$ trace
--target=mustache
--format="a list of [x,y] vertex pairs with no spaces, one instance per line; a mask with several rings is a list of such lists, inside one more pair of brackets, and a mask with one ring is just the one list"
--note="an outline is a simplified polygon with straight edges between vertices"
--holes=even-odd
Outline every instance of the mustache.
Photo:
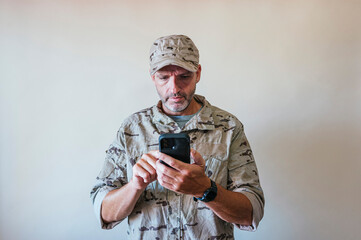
[[182,97],[186,99],[186,94],[178,92],[179,93],[176,93],[169,95],[166,97],[166,102],[169,98],[174,97]]

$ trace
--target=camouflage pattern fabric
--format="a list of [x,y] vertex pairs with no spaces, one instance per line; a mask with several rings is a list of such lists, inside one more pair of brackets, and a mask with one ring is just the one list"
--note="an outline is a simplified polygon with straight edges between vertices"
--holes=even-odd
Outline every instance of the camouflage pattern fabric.
[[120,128],[114,141],[106,152],[106,158],[102,169],[90,194],[96,215],[103,229],[111,229],[122,221],[105,224],[102,220],[100,214],[102,201],[107,193],[112,190],[124,186],[132,177],[132,167],[143,154],[158,149],[158,138],[160,134],[185,132],[189,134],[191,141],[191,147],[200,152],[206,162],[206,175],[214,181],[229,190],[242,193],[251,201],[253,208],[253,221],[252,226],[241,226],[225,222],[217,216],[201,201],[195,202],[191,195],[179,194],[164,188],[156,181],[150,183],[137,202],[133,211],[128,217],[128,231],[129,239],[233,239],[233,226],[243,230],[254,231],[263,217],[264,199],[253,154],[244,132],[243,126],[236,117],[229,113],[211,105],[201,95],[195,95],[195,99],[204,105],[202,110],[190,120],[182,129],[169,117],[161,111],[161,102],[154,106],[136,113],[127,118]]
[[158,38],[152,45],[150,49],[149,59],[150,61],[150,70],[151,76],[160,69],[165,66],[171,65],[175,65],[183,68],[187,70],[192,72],[196,72],[198,68],[199,62],[199,52],[197,48],[193,42],[190,38],[184,35],[170,35],[164,37]]

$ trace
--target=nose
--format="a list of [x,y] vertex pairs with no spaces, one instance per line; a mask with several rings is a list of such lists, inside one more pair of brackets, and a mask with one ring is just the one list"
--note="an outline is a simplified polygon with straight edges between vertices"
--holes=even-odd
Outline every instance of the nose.
[[169,82],[169,88],[172,94],[175,94],[179,92],[180,90],[180,89],[177,82],[176,78],[174,75],[170,77]]

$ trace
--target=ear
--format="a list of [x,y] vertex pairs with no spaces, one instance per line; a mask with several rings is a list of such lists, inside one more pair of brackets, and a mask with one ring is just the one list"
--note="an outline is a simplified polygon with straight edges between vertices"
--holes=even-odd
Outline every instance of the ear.
[[196,82],[197,84],[200,80],[201,76],[201,69],[202,71],[201,66],[199,63],[198,68],[196,74]]
[[150,75],[153,82],[155,82],[155,74],[151,75],[150,71],[151,73],[150,69],[149,71]]

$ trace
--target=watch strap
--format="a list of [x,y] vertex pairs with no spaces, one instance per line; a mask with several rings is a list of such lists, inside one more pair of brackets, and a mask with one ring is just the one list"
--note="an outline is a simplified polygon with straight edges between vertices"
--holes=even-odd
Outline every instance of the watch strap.
[[212,180],[210,180],[211,182],[211,187],[207,189],[204,193],[202,197],[199,198],[193,197],[194,201],[198,201],[199,200],[205,202],[209,202],[214,200],[217,195],[217,187],[216,183]]

